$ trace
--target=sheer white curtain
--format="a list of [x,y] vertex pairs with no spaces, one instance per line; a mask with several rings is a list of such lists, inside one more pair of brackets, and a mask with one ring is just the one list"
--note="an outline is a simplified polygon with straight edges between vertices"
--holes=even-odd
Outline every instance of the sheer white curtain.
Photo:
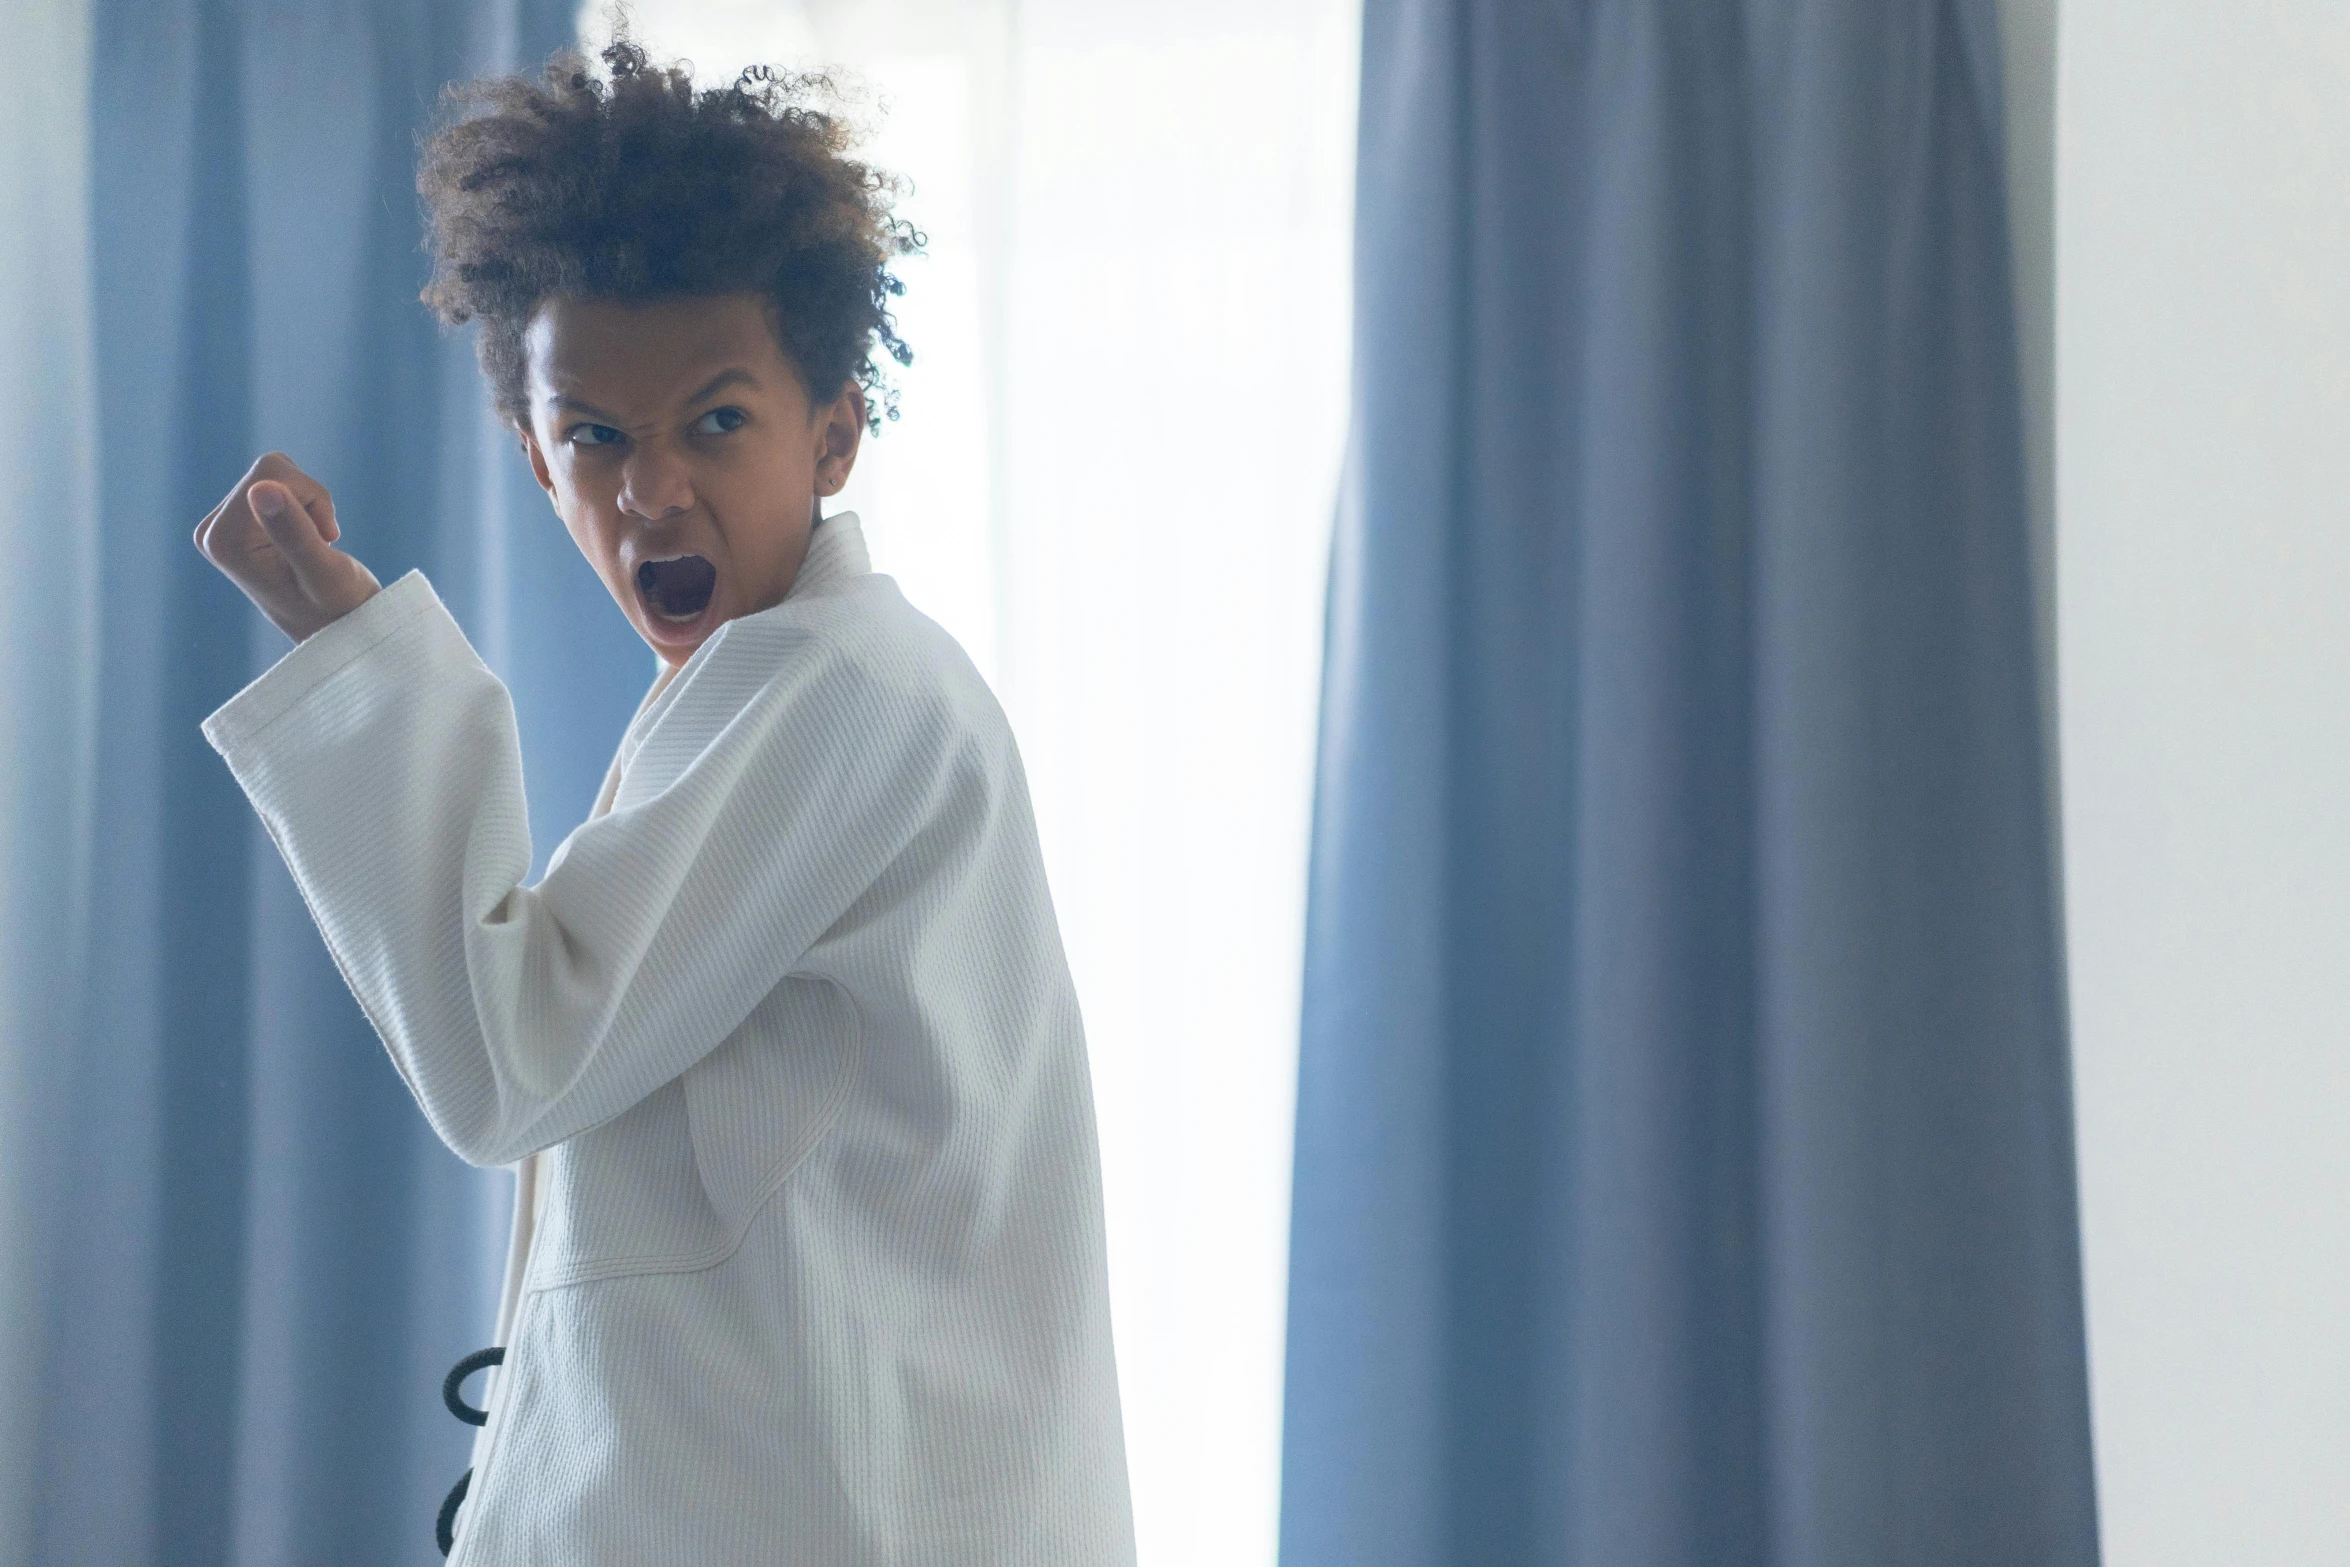
[[845,503],[866,518],[879,566],[962,640],[1005,701],[1027,760],[1055,894],[1088,1024],[1104,1149],[1114,1303],[1142,1559],[1146,1564],[1271,1562],[1274,1554],[1296,995],[1324,563],[1345,414],[1357,7],[1345,0],[1149,4],[1134,0],[995,0],[777,4],[770,0],[639,0],[635,30],[653,50],[723,72],[753,61],[837,67],[863,90],[873,160],[914,182],[903,208],[929,235],[929,256],[908,265],[901,323],[919,358],[903,379],[903,420],[867,448]]

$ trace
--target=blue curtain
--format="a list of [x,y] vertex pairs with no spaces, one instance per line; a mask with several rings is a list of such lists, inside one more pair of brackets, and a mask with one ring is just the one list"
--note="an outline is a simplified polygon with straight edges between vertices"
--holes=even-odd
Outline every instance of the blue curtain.
[[41,1462],[29,1558],[44,1564],[427,1563],[436,1502],[465,1465],[469,1434],[438,1406],[440,1373],[488,1335],[511,1182],[465,1168],[436,1143],[339,979],[289,881],[197,723],[287,645],[190,547],[191,528],[263,449],[283,448],[333,489],[348,543],[384,579],[423,566],[518,693],[539,836],[548,843],[580,818],[651,666],[490,419],[466,341],[440,334],[415,300],[424,272],[413,178],[416,139],[445,80],[539,61],[570,37],[570,5],[551,0],[99,0],[94,13],[90,183],[100,523],[94,832],[83,846],[89,887],[70,1088],[42,1268],[48,1379],[32,1417]]
[[2036,671],[2002,167],[1995,16],[1985,0],[1369,0],[1362,67],[1354,439],[1335,552],[1310,901],[1292,1253],[1282,1543],[1285,1567],[1696,1564],[2088,1564],[2096,1559],[2061,960]]

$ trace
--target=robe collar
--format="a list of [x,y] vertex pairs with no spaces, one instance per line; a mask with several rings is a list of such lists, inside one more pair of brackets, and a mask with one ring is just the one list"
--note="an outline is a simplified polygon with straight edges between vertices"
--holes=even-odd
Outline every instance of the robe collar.
[[[871,562],[856,513],[845,511],[824,517],[812,531],[808,551],[783,602],[843,580],[871,573]],[[701,662],[705,652],[720,640],[727,627],[721,625],[683,666],[669,666],[656,658],[656,676],[639,705],[610,766],[591,816],[600,815],[609,808],[625,769],[641,742],[650,720],[677,676]]]
[[844,511],[824,517],[811,533],[808,551],[786,595],[786,600],[848,578],[870,573],[872,567],[857,513]]

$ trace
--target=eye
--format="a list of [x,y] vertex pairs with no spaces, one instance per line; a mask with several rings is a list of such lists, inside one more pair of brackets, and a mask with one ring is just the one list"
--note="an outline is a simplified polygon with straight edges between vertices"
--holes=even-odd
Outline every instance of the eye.
[[625,440],[625,433],[611,426],[592,423],[582,423],[570,427],[565,433],[566,440],[577,446],[605,446],[618,444]]
[[689,428],[689,433],[698,436],[710,436],[731,433],[747,422],[747,414],[738,407],[728,406],[711,410],[696,420]]

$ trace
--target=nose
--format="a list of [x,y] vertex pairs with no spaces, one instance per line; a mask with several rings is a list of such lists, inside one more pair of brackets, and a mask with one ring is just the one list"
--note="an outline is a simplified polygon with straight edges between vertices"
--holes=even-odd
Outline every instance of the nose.
[[660,442],[643,442],[628,454],[623,464],[618,504],[623,511],[655,522],[691,509],[695,501],[687,465]]

